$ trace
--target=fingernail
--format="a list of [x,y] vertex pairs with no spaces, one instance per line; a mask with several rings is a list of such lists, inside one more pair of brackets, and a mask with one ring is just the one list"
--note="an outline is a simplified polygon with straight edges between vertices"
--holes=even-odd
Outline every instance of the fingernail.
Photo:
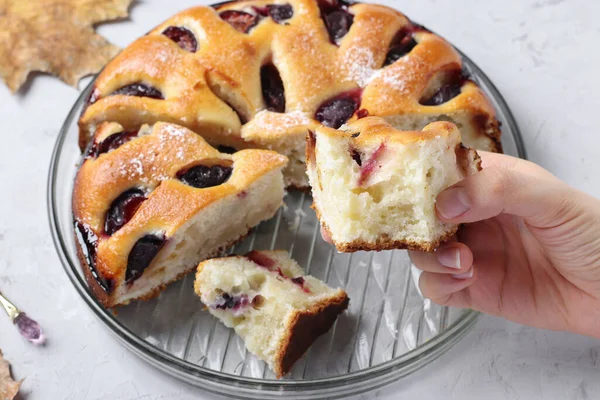
[[441,216],[442,216],[446,219],[453,219],[466,213],[470,207],[470,202],[464,189],[465,188],[457,187],[446,190],[437,197],[436,207]]
[[459,280],[467,280],[472,278],[474,274],[474,270],[472,267],[469,271],[463,274],[458,274],[452,275],[453,278]]
[[460,257],[460,253],[459,249],[451,247],[439,249],[436,253],[438,261],[441,264],[446,267],[456,269],[460,269],[461,267]]

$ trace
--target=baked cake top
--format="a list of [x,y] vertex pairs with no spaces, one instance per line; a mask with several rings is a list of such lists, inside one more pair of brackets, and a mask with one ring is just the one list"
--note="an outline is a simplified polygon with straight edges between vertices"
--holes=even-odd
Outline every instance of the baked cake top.
[[489,150],[499,150],[499,133],[493,108],[481,90],[463,71],[461,58],[450,44],[421,26],[413,23],[400,12],[384,6],[332,0],[294,0],[279,2],[259,0],[226,3],[212,7],[195,7],[175,15],[125,49],[103,71],[97,79],[87,107],[80,120],[80,144],[83,149],[99,123],[106,121],[118,122],[127,130],[137,129],[143,124],[164,121],[180,124],[200,133],[211,143],[241,148],[258,146],[276,149],[289,137],[302,135],[317,124],[337,128],[360,113],[394,118],[404,116],[433,119],[445,116],[468,116],[476,126],[471,145]]

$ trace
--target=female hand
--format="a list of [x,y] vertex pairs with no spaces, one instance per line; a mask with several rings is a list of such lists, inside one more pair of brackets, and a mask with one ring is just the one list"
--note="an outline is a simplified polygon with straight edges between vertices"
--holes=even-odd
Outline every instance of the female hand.
[[438,304],[462,308],[470,308],[520,323],[548,329],[566,330],[600,338],[600,201],[570,187],[539,166],[526,161],[503,155],[481,152],[484,170],[443,191],[437,198],[437,213],[440,219],[447,222],[464,224],[458,232],[457,241],[444,244],[434,253],[411,252],[410,256],[417,267],[424,271],[419,282],[422,294]]

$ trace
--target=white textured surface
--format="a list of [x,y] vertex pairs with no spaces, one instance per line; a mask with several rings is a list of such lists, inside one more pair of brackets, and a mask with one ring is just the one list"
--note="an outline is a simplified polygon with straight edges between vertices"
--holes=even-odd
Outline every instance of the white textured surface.
[[[14,366],[14,376],[25,379],[23,391],[27,400],[50,399],[206,399],[215,397],[181,383],[147,365],[120,345],[83,304],[63,272],[51,241],[46,213],[45,184],[50,155],[57,133],[78,92],[52,78],[38,76],[17,96],[11,96],[6,88],[0,84],[0,178],[3,194],[0,198],[0,289],[44,325],[49,338],[48,346],[36,349],[21,340],[7,318],[0,317],[0,347]],[[600,27],[596,18],[600,11],[600,2],[588,0],[403,0],[387,2],[451,40],[484,69],[501,90],[518,119],[531,158],[578,188],[600,197],[599,160],[600,127],[595,121],[600,103],[600,82],[597,78],[597,67],[600,63]],[[600,342],[566,333],[547,332],[520,326],[485,316],[468,336],[447,354],[431,365],[408,378],[360,398],[479,399],[596,399],[600,397]],[[154,0],[136,3],[132,11],[132,21],[102,26],[99,30],[118,45],[125,45],[175,11],[198,2],[172,0],[167,3]]]

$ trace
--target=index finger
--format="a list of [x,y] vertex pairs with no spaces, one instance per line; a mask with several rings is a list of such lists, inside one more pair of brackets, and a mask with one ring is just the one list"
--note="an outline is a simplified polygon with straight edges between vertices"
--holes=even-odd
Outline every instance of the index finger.
[[555,177],[551,173],[538,165],[529,161],[508,155],[477,150],[477,152],[481,157],[483,169],[494,167],[505,169],[515,170],[528,175]]

